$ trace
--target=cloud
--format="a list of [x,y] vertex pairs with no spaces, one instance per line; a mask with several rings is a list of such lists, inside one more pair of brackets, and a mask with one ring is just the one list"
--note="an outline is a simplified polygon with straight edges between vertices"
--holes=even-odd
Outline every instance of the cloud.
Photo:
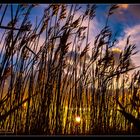
[[125,22],[122,24],[128,24],[126,25],[130,24],[129,25],[135,24],[139,21],[140,23],[140,13],[139,15],[140,11],[140,4],[136,4],[138,5],[134,4],[133,5],[127,4],[119,4],[118,3],[119,7],[116,11],[114,15],[114,16],[117,20],[119,22]]
[[122,49],[116,48],[112,48],[111,51],[113,52],[113,56],[115,61],[115,65],[118,65],[119,63],[119,58],[122,51],[120,50]]
[[126,27],[124,31],[124,36],[119,38],[120,42],[119,40],[118,47],[120,47],[121,48],[125,46],[127,37],[130,35],[131,36],[130,39],[130,43],[135,44],[137,45],[137,49],[140,49],[140,45],[139,47],[140,41],[140,31],[139,33],[140,29],[140,24],[139,24],[137,25],[136,25],[132,27]]
[[129,9],[132,14],[132,16],[137,17],[135,18],[140,18],[140,13],[139,15],[140,11],[140,4],[133,4],[135,5],[131,5],[130,4]]
[[[99,22],[95,16],[93,20],[91,20],[89,29],[88,42],[89,43],[90,41],[90,45],[91,47],[89,48],[89,52],[91,55],[91,50],[96,36],[98,35],[102,28],[100,23]],[[77,19],[83,14],[82,11],[77,11],[79,12],[76,12],[74,17],[74,21]],[[87,27],[88,25],[88,19],[85,19],[82,23],[82,25],[80,26]],[[84,46],[85,48],[86,42],[86,38],[85,40],[80,47],[83,51]],[[75,38],[71,37],[70,40],[71,41],[73,42],[73,39]],[[85,34],[87,37],[87,29],[85,30],[86,34]]]
[[129,5],[127,4],[118,4],[120,9],[124,9],[124,10],[128,9]]
[[[130,39],[130,43],[133,44],[137,45],[136,46],[136,51],[140,51],[140,31],[139,33],[140,29],[140,24],[136,25],[132,27],[127,27],[124,31],[124,36],[119,38],[119,43],[118,41],[117,47],[121,49],[124,49],[126,42],[128,36],[131,35]],[[138,53],[133,56],[132,57],[132,61],[136,66],[140,65],[140,60],[139,62],[140,58],[140,53]]]
[[[122,50],[116,47],[117,48],[112,48],[111,51],[112,51],[115,62],[115,64],[117,67],[120,63],[120,55],[122,51]],[[130,59],[130,64],[129,68],[133,68],[134,66],[132,59],[130,57],[129,61]]]

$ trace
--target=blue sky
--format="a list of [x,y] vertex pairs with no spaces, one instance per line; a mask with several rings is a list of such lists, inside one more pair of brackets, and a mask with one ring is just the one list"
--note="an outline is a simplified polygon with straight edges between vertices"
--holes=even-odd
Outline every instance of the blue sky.
[[[120,33],[117,35],[124,35],[124,32],[125,28],[130,27],[132,27],[138,24],[140,24],[140,13],[139,15],[140,9],[140,5],[136,4],[119,4],[120,6],[121,7],[117,9],[115,13],[110,19],[109,24],[114,32],[117,31]],[[99,24],[102,26],[105,24],[106,14],[108,10],[108,9],[111,4],[97,4],[96,14],[96,18]],[[42,16],[45,8],[46,8],[47,4],[40,4],[40,5],[34,8],[31,13],[30,18],[33,23],[35,19],[37,16],[39,20]],[[86,4],[79,4],[82,8],[81,12],[82,11],[86,8]],[[7,19],[10,18],[10,7],[7,9],[9,9],[6,15],[7,17]],[[17,5],[18,4],[13,4],[14,6],[14,11],[16,11]],[[8,20],[7,21],[4,22],[8,22]],[[1,16],[1,12],[0,14]],[[125,6],[126,5],[128,6]]]
[[[126,41],[126,37],[129,35],[131,35],[131,41],[137,45],[137,50],[140,50],[140,45],[139,47],[140,41],[140,5],[136,4],[119,4],[119,8],[117,9],[116,10],[115,14],[112,15],[109,21],[109,24],[114,34],[117,30],[118,34],[118,36],[117,36],[120,41],[119,40],[118,46],[121,50],[124,46]],[[110,5],[112,4],[97,4],[96,15],[91,26],[91,33],[90,35],[91,41],[93,37],[95,37],[105,24],[106,15]],[[45,8],[46,8],[47,4],[40,4],[40,5],[34,8],[31,13],[30,17],[29,17],[32,23],[35,23],[36,16],[39,20],[42,16]],[[139,54],[135,54],[137,55],[133,58],[135,60],[133,60],[136,65],[140,65],[139,59],[140,59]],[[8,19],[4,21],[3,24],[7,24],[10,19],[10,8],[6,14],[6,19]],[[81,4],[82,9],[83,11],[86,7],[86,4]],[[14,6],[14,10],[15,12],[17,6],[15,3]],[[86,21],[84,23],[86,26]],[[1,16],[1,12],[0,14]]]

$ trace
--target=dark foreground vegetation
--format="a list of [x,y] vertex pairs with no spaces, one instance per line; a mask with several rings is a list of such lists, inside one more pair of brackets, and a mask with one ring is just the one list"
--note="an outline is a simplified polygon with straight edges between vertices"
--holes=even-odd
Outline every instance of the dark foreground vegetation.
[[[120,8],[116,5],[112,5],[108,11],[105,25],[98,35],[94,39],[93,43],[89,43],[89,37],[90,27],[93,22],[96,15],[96,6],[92,4],[88,5],[83,13],[77,17],[76,14],[80,9],[80,5],[73,4],[69,5],[62,4],[50,5],[46,6],[40,20],[36,19],[33,23],[30,19],[30,12],[38,5],[34,4],[19,4],[16,8],[11,4],[0,4],[0,58],[0,130],[1,134],[11,132],[15,135],[17,134],[58,135],[65,134],[65,135],[88,134],[94,135],[97,134],[139,134],[140,126],[140,100],[139,96],[140,72],[135,70],[136,66],[131,64],[131,56],[136,53],[134,44],[130,44],[129,39],[131,37],[126,38],[126,45],[124,46],[124,50],[120,50],[119,55],[119,62],[116,63],[114,56],[116,44],[117,40],[115,34],[112,33],[111,28],[108,26],[109,20],[117,8]],[[9,7],[10,11],[10,21],[5,25],[6,14]],[[84,19],[87,21],[87,26],[83,26]],[[132,76],[129,76],[129,72],[133,71]]]

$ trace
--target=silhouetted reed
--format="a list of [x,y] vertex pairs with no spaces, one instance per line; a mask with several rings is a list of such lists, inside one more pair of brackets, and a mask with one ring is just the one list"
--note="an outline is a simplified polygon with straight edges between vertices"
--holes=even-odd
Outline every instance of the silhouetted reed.
[[[117,63],[113,54],[116,52],[111,48],[116,48],[115,43],[117,39],[113,39],[113,34],[110,27],[108,25],[109,19],[118,7],[118,5],[112,5],[109,10],[105,24],[103,28],[95,38],[93,45],[89,41],[89,35],[91,23],[94,19],[97,7],[93,4],[88,4],[84,12],[76,19],[77,12],[81,9],[80,5],[74,4],[69,5],[63,4],[49,4],[44,10],[42,17],[33,24],[29,17],[33,8],[39,5],[33,4],[18,4],[15,10],[13,8],[13,4],[2,4],[0,7],[0,12],[2,12],[0,19],[1,38],[0,45],[1,49],[0,56],[0,129],[12,131],[15,134],[43,134],[48,135],[65,134],[117,134],[134,133],[134,127],[139,128],[139,89],[139,71],[132,76],[128,77],[128,73],[136,68],[131,63],[131,56],[135,54],[135,45],[129,43],[129,37],[127,38],[124,50],[120,50],[119,59]],[[10,20],[8,25],[3,25],[8,7],[10,10]],[[80,122],[76,122],[75,117],[80,116]],[[83,26],[83,21],[87,19],[87,26]],[[125,81],[131,81],[127,87]],[[43,37],[45,39],[41,41]]]

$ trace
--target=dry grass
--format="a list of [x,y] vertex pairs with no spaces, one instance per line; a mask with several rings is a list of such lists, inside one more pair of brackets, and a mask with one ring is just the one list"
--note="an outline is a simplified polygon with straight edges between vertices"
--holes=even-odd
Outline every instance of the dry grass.
[[[96,5],[87,5],[86,11],[79,18],[75,20],[75,15],[80,6],[76,5],[71,5],[69,11],[67,10],[68,5],[63,4],[57,5],[50,5],[44,10],[44,14],[39,22],[37,20],[34,28],[29,18],[31,10],[38,5],[33,5],[19,4],[14,15],[13,14],[13,5],[1,5],[4,10],[0,18],[0,28],[3,32],[1,39],[1,44],[2,48],[0,54],[0,130],[10,130],[14,132],[14,134],[43,134],[47,135],[64,134],[111,134],[134,133],[133,125],[122,114],[129,112],[134,116],[139,118],[139,98],[138,100],[139,88],[136,86],[139,85],[139,72],[134,74],[132,77],[126,77],[129,71],[136,69],[131,67],[130,66],[130,59],[133,54],[134,56],[135,45],[129,43],[129,37],[128,37],[125,48],[120,55],[119,62],[116,66],[111,48],[115,47],[116,38],[112,40],[112,31],[108,25],[109,19],[118,7],[119,6],[113,5],[109,10],[105,26],[95,38],[94,46],[91,46],[89,41],[89,29],[91,20],[94,20],[95,13],[96,9]],[[7,26],[3,26],[3,20],[5,20],[5,15],[8,6],[11,10],[11,20]],[[87,17],[88,23],[87,27],[83,27],[82,23]],[[45,33],[45,39],[41,47],[39,41]],[[79,125],[75,121],[75,116],[80,116],[81,118]],[[130,81],[130,85],[126,89],[125,84],[126,78]],[[92,56],[89,55],[89,48],[92,48]],[[78,46],[84,42],[85,41],[84,48]],[[70,43],[69,39],[70,37],[74,38]],[[118,108],[126,108],[123,111]],[[25,13],[22,19],[21,16]]]

